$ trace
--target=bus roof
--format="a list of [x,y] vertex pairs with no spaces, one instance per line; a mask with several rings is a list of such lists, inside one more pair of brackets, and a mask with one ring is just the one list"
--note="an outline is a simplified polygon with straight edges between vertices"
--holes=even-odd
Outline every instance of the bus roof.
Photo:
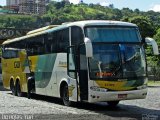
[[125,26],[132,27],[136,27],[138,26],[132,23],[119,21],[104,20],[86,20],[84,21],[70,22],[65,23],[57,27],[53,28],[47,30],[47,32],[51,32],[54,31],[67,27],[74,26],[78,26],[82,28],[86,26],[96,26],[97,25],[102,26],[100,25],[105,26]]
[[84,28],[82,27],[89,26],[94,26],[98,25],[102,26],[100,25],[105,26],[122,26],[137,27],[137,25],[131,23],[118,21],[104,20],[86,20],[84,21],[70,22],[62,24],[63,25],[54,25],[48,26],[34,30],[27,33],[27,35],[17,38],[6,40],[7,41],[3,42],[3,46],[5,44],[13,43],[12,42],[20,41],[24,39],[36,36],[47,33],[51,33],[50,32],[59,30],[65,28],[72,26],[78,26]]
[[77,25],[84,27],[84,26],[97,25],[102,25],[117,26],[130,26],[137,27],[135,24],[126,22],[119,21],[107,20],[87,20],[85,21],[81,21],[69,23],[66,25],[70,26]]
[[27,35],[34,34],[45,30],[53,28],[58,26],[60,25],[51,25],[49,26],[44,27],[37,29],[33,30],[28,32]]

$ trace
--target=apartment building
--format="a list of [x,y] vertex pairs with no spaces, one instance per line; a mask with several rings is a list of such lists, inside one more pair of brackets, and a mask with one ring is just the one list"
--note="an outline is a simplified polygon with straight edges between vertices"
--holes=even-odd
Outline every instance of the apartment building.
[[17,11],[18,13],[19,9],[19,0],[6,0],[6,4],[8,9],[10,10]]
[[40,15],[45,13],[46,11],[46,5],[45,7],[46,3],[45,0],[19,0],[19,13],[34,14],[40,14]]
[[50,2],[50,0],[7,0],[6,3],[8,7],[9,8],[13,8],[11,7],[17,6],[18,10],[18,13],[29,14],[37,14],[41,15],[45,13],[46,11],[46,4]]
[[6,0],[6,4],[7,6],[18,5],[19,4],[19,0]]

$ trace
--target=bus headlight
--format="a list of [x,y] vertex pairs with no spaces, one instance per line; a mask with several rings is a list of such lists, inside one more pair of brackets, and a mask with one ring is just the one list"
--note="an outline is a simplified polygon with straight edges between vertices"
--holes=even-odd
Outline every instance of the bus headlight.
[[90,87],[91,90],[96,91],[103,92],[107,92],[108,90],[104,88],[102,88],[95,86]]

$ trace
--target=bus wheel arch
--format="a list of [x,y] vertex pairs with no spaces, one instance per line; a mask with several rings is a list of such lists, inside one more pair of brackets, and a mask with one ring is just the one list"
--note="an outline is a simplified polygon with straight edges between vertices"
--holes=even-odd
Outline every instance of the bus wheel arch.
[[60,85],[60,96],[62,100],[64,105],[67,106],[71,106],[72,103],[71,102],[69,99],[69,92],[67,92],[68,90],[68,85],[66,81],[63,81]]
[[14,78],[10,78],[10,90],[12,91],[12,95],[15,95],[16,97],[16,89],[14,81]]

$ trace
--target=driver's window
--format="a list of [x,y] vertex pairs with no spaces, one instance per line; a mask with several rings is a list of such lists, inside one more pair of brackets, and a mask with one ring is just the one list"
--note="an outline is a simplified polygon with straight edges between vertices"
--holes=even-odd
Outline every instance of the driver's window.
[[80,45],[78,44],[85,42],[83,41],[84,39],[83,33],[81,28],[77,26],[73,26],[72,28],[71,26],[71,45]]

